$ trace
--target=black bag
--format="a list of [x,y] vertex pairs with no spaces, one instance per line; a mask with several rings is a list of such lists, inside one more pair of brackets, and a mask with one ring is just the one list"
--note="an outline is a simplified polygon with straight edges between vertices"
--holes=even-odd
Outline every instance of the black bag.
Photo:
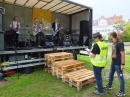
[[10,29],[9,33],[10,31],[10,34],[13,34],[13,29]]
[[5,76],[5,74],[4,73],[0,73],[0,82]]

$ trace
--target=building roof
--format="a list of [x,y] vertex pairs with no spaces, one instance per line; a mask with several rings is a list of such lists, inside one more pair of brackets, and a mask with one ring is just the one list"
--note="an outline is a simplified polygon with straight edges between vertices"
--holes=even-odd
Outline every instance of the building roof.
[[41,9],[48,10],[52,12],[54,12],[68,15],[76,13],[81,11],[85,10],[89,9],[87,10],[91,10],[93,9],[87,6],[76,3],[69,0],[0,0],[0,2],[14,4],[14,5],[18,5],[20,6],[33,8],[34,7]]
[[102,19],[108,20],[107,21],[109,26],[110,25],[111,25],[116,22],[119,21],[123,20],[123,16],[122,15],[118,16],[114,15],[113,17],[104,18],[106,17],[102,16],[97,20],[93,20],[93,26],[94,26],[98,25],[98,21]]
[[113,23],[120,21],[121,21],[123,20],[123,16],[122,15],[116,16],[116,14],[112,17],[105,18],[110,22],[114,22]]

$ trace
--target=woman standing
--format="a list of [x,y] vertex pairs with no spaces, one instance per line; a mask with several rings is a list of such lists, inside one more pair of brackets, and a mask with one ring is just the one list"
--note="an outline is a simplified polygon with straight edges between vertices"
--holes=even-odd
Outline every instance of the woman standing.
[[18,48],[18,40],[20,32],[19,29],[20,31],[20,22],[18,22],[18,20],[17,16],[14,16],[14,17],[10,25],[10,27],[12,31],[12,35],[11,46],[13,46],[17,48]]

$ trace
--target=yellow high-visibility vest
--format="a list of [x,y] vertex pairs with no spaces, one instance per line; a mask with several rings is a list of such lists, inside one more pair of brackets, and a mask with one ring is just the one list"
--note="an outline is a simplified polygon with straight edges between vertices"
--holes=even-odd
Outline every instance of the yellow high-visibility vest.
[[96,54],[95,58],[93,58],[92,57],[91,62],[94,66],[101,67],[105,67],[107,63],[108,47],[107,43],[99,41],[98,43],[97,41],[97,45],[98,45],[100,50],[100,54]]

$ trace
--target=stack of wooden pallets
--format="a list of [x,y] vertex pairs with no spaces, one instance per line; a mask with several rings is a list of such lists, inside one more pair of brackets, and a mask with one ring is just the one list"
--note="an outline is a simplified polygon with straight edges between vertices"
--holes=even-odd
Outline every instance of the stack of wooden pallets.
[[91,71],[86,69],[82,69],[80,70],[75,71],[68,73],[67,72],[64,76],[64,79],[61,80],[64,82],[68,82],[70,86],[74,86],[78,89],[76,90],[81,90],[83,87],[88,86],[94,83],[95,81],[93,71]]
[[61,52],[59,53],[54,53],[46,54],[45,57],[45,65],[46,69],[45,69],[48,73],[52,73],[53,76],[57,76],[57,78],[61,78],[63,82],[65,82],[69,83],[70,86],[74,86],[78,89],[76,90],[81,90],[83,87],[88,86],[94,83],[95,81],[93,71],[92,71],[85,69],[85,63],[83,62],[78,61],[73,59],[73,57],[71,53]]
[[72,53],[62,52],[58,52],[60,53],[53,53],[45,54],[45,71],[49,72],[47,73],[52,73],[52,63],[54,62],[66,60],[73,59],[73,57]]
[[64,74],[66,74],[66,73],[78,70],[83,69],[85,68],[85,64],[86,63],[82,62],[76,60],[70,59],[72,60],[67,60],[55,62],[52,63],[52,74],[57,76],[59,79],[59,77],[63,79],[64,78]]

